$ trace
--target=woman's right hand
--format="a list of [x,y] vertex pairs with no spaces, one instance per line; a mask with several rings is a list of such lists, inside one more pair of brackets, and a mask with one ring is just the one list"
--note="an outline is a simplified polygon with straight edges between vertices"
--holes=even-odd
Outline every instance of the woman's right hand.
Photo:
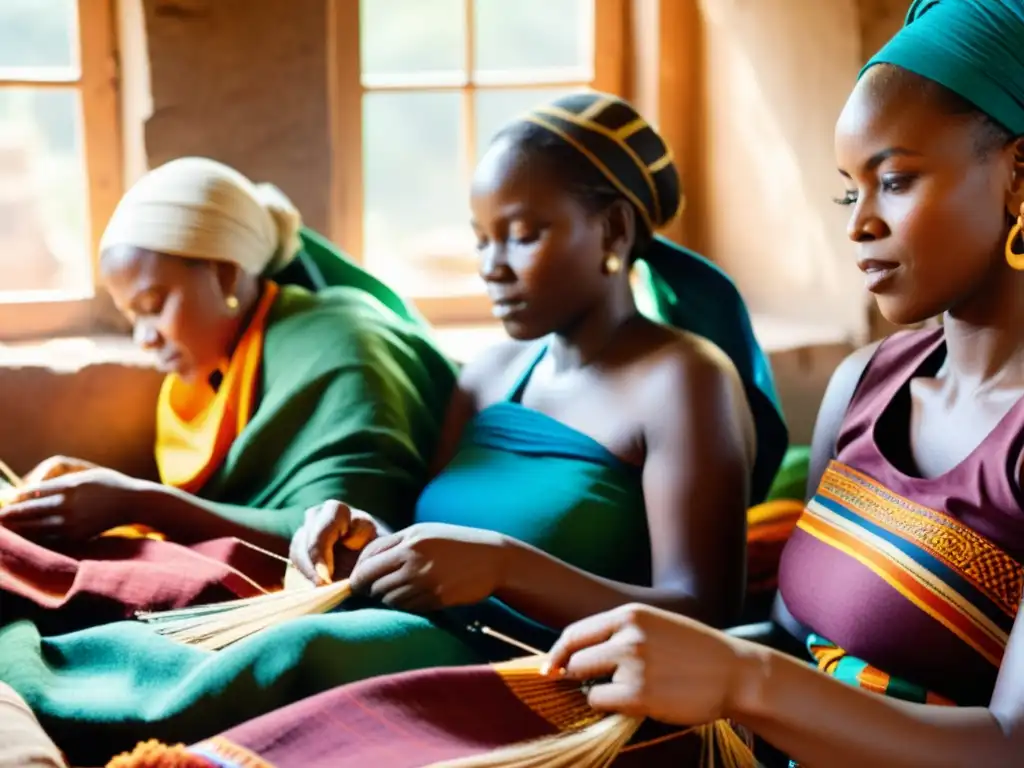
[[[331,500],[307,510],[303,524],[293,537],[290,546],[290,559],[297,569],[310,581],[319,585],[330,583],[332,578],[347,576],[356,562],[358,554],[367,544],[386,532],[371,515],[338,501]],[[335,553],[337,544],[343,548],[341,552]]]
[[758,663],[756,647],[683,616],[644,605],[634,603],[586,618],[566,628],[550,652],[548,662],[549,672],[577,680],[604,680],[589,689],[589,702],[595,710],[651,718],[666,723],[684,726],[699,725],[730,716],[746,692],[746,673],[751,662]]
[[94,464],[84,460],[63,456],[53,456],[44,460],[26,474],[22,479],[26,485],[33,485],[67,475],[99,468]]

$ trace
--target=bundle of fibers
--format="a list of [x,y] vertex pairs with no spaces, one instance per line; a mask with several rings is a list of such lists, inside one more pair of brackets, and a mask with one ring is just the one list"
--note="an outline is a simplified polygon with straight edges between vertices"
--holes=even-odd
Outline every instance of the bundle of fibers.
[[148,624],[158,633],[182,643],[208,650],[218,650],[267,628],[289,619],[325,613],[336,607],[352,593],[348,580],[309,589],[287,590],[237,600],[159,612],[138,612],[136,618]]
[[[509,746],[476,756],[432,764],[427,768],[610,768],[618,757],[634,748],[628,744],[643,723],[643,719],[615,714],[603,717],[592,724],[573,731]],[[709,724],[675,732],[670,738],[679,738],[689,735],[697,735],[703,741],[699,768],[755,768],[758,764],[749,742],[739,735],[728,722],[721,720]],[[640,743],[635,748],[642,748],[647,745]]]
[[516,659],[493,666],[517,697],[549,721],[559,726],[558,733],[497,748],[478,755],[432,763],[427,768],[601,768],[612,766],[620,755],[690,736],[701,738],[701,753],[699,765],[703,768],[717,768],[719,757],[723,768],[757,768],[751,742],[744,738],[725,720],[689,728],[677,729],[649,740],[634,740],[646,719],[619,714],[601,714],[590,707],[586,696],[587,686],[544,675],[541,670],[546,666],[547,655],[539,654]]

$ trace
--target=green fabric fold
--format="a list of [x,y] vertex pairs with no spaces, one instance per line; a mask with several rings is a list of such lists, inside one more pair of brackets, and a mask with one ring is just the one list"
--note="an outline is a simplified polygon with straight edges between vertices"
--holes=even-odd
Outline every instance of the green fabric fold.
[[428,470],[454,380],[454,370],[426,336],[364,292],[353,288],[328,288],[315,295],[294,286],[285,286],[271,311],[265,342],[260,401],[249,424],[232,446],[223,465],[198,495],[217,504],[220,513],[251,528],[290,537],[302,520],[303,510],[329,499],[341,499],[376,516],[391,526],[408,525],[415,500],[428,478]]
[[274,278],[285,284],[268,317],[258,402],[250,423],[232,446],[224,463],[197,495],[213,503],[220,514],[250,528],[289,538],[297,530],[306,509],[329,499],[341,499],[380,518],[392,528],[409,524],[415,499],[428,479],[428,470],[455,379],[454,368],[431,340],[426,324],[400,297],[314,232],[303,231],[304,250],[290,268]]

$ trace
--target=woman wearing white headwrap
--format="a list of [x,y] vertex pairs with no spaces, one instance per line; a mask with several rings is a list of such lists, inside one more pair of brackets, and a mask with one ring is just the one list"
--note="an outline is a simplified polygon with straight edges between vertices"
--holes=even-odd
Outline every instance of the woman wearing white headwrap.
[[[453,380],[453,370],[426,337],[418,320],[394,294],[302,226],[298,212],[277,188],[255,185],[237,171],[208,159],[185,157],[151,171],[124,196],[101,239],[101,272],[112,299],[133,325],[135,341],[155,355],[167,376],[158,401],[156,457],[161,483],[146,481],[70,459],[51,460],[32,473],[28,484],[0,516],[0,553],[26,546],[29,540],[73,554],[80,560],[106,560],[81,544],[106,533],[101,543],[109,551],[112,538],[145,535],[185,545],[233,537],[283,553],[307,509],[340,497],[367,511],[350,531],[354,548],[375,535],[378,526],[405,524],[391,515],[408,508],[421,487]],[[113,603],[112,615],[91,608],[89,623],[147,608],[151,599],[178,604],[209,598],[209,582],[226,579],[223,573],[176,577],[172,586],[148,571],[119,592],[125,580],[108,579],[102,588],[83,583],[82,568],[55,604],[51,574],[56,567],[33,548],[34,571],[19,570],[13,592],[52,611],[74,604],[78,589]],[[309,286],[332,284],[317,293],[270,278],[286,274]]]

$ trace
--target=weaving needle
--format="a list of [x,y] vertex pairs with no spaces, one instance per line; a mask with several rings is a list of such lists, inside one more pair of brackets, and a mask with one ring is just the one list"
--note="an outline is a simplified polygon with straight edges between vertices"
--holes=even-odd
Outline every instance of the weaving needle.
[[239,543],[274,559],[289,565],[291,562],[288,558],[284,557],[260,547],[242,539],[238,539]]
[[546,655],[541,651],[509,636],[505,635],[482,624],[477,624],[477,629],[482,633],[488,635],[519,649],[523,650],[532,655],[541,656]]
[[[471,629],[493,637],[508,644],[525,651],[534,656],[546,656],[547,654],[516,639],[501,633],[477,622],[469,628]],[[581,691],[585,694],[589,693],[590,688],[595,684],[595,681],[586,681],[581,684]],[[559,677],[564,677],[565,673],[564,668],[557,671]],[[547,677],[551,673],[542,670],[541,675]]]

